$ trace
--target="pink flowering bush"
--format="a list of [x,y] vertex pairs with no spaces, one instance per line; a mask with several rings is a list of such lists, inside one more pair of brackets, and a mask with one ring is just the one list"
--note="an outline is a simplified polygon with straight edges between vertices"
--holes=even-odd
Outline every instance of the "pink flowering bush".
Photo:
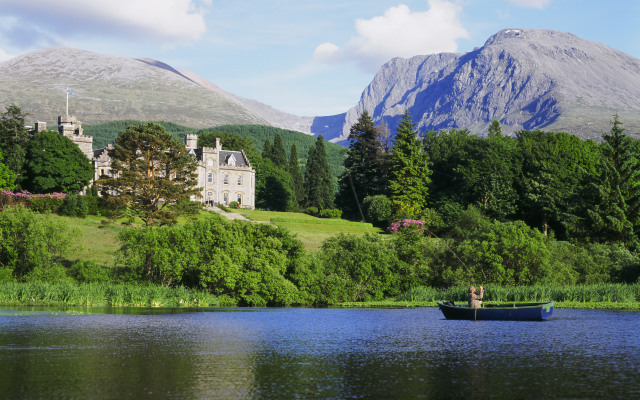
[[3,211],[6,207],[11,206],[22,205],[38,213],[57,212],[67,195],[63,193],[37,194],[32,194],[27,191],[23,191],[15,193],[7,190],[2,190],[0,193],[0,211]]
[[387,228],[387,232],[391,234],[395,234],[406,233],[411,232],[422,233],[426,227],[424,220],[404,219],[403,220],[394,222]]

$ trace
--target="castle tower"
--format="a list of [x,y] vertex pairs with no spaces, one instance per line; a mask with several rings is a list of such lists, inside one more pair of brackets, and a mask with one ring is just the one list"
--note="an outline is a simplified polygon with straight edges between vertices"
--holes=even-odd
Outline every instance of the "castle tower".
[[62,135],[70,139],[77,144],[81,151],[86,155],[89,160],[93,159],[92,137],[83,135],[82,123],[74,116],[70,115],[58,116],[58,132]]
[[194,134],[186,134],[185,137],[185,147],[188,149],[196,149],[197,147],[197,140],[198,136]]

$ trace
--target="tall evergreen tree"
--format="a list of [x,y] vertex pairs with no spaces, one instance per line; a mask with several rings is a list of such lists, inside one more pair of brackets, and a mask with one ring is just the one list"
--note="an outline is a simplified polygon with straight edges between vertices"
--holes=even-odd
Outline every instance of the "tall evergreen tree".
[[263,150],[261,155],[263,159],[270,159],[271,161],[272,149],[272,145],[270,140],[267,136],[263,145]]
[[300,204],[304,201],[304,179],[302,175],[298,161],[298,153],[296,144],[294,143],[291,147],[289,161],[288,171],[291,176],[292,188],[294,191],[297,203]]
[[431,172],[428,166],[428,156],[423,152],[409,112],[405,111],[396,132],[391,158],[391,169],[389,183],[389,195],[396,209],[404,214],[408,214],[417,217],[427,206],[428,187],[431,181],[430,177]]
[[287,169],[287,158],[286,153],[281,135],[279,133],[275,136],[273,144],[271,148],[271,153],[270,157],[276,167]]
[[365,197],[387,193],[388,175],[388,156],[385,152],[382,144],[379,139],[381,133],[375,128],[372,118],[365,110],[355,124],[351,126],[348,138],[349,146],[344,164],[345,170],[339,180],[338,198],[339,206],[348,214],[357,215],[358,206],[362,204]]
[[592,186],[593,191],[592,202],[587,212],[586,229],[591,231],[591,239],[609,242],[620,242],[631,248],[637,248],[640,242],[638,236],[640,229],[640,164],[637,141],[624,134],[622,123],[616,114],[609,134],[603,134],[603,142],[601,146],[602,160],[601,173]]
[[199,162],[188,152],[184,144],[177,141],[161,126],[155,123],[147,123],[139,126],[130,126],[116,138],[114,149],[108,151],[112,161],[111,168],[116,178],[103,178],[97,181],[104,194],[117,192],[117,196],[106,196],[108,201],[127,206],[132,216],[138,216],[148,225],[153,225],[156,221],[171,222],[177,217],[170,206],[187,200],[193,195],[199,195],[200,189],[196,187],[198,181],[196,171]]
[[321,134],[317,139],[315,145],[310,149],[305,172],[305,181],[304,185],[305,193],[305,202],[306,206],[316,207],[321,210],[333,207],[334,195],[334,188],[324,145],[324,140]]

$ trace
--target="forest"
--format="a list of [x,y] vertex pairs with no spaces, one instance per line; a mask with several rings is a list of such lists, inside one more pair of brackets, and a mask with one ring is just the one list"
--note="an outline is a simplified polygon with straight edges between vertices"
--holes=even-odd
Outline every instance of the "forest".
[[[134,224],[118,235],[120,244],[114,265],[99,265],[91,261],[65,262],[62,255],[71,243],[58,239],[69,227],[46,216],[46,211],[81,216],[89,211],[108,214],[92,196],[40,194],[23,199],[6,189],[0,197],[0,230],[3,240],[0,249],[0,282],[61,282],[157,285],[201,290],[218,298],[223,304],[258,305],[331,304],[407,297],[420,288],[448,288],[471,284],[493,285],[497,288],[623,284],[639,284],[640,270],[639,236],[640,228],[640,142],[625,134],[622,121],[613,115],[610,132],[603,133],[601,142],[586,141],[562,132],[520,131],[513,137],[502,135],[500,124],[495,120],[485,136],[477,136],[464,129],[417,133],[409,113],[405,113],[390,141],[365,111],[351,128],[341,176],[330,175],[323,138],[312,138],[300,196],[292,186],[288,190],[296,201],[284,204],[284,211],[296,209],[322,214],[321,210],[339,210],[323,215],[369,222],[385,230],[386,234],[337,234],[326,239],[317,251],[307,251],[297,237],[287,230],[270,224],[225,220],[213,214],[182,222],[144,226]],[[277,132],[272,141],[266,136],[261,154],[253,150],[257,173],[263,172],[293,186],[293,171],[300,166],[294,151],[287,157],[283,137]],[[226,133],[230,143],[247,140],[234,133]],[[640,301],[632,290],[629,301]]]

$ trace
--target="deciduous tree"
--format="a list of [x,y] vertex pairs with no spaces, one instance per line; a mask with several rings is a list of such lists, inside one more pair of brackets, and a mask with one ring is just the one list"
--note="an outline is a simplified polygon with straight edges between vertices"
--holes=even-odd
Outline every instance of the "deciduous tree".
[[35,134],[28,147],[26,170],[26,180],[22,185],[34,193],[45,193],[60,192],[76,194],[83,190],[90,182],[94,175],[94,169],[91,162],[75,143],[68,138],[54,131],[43,131]]

